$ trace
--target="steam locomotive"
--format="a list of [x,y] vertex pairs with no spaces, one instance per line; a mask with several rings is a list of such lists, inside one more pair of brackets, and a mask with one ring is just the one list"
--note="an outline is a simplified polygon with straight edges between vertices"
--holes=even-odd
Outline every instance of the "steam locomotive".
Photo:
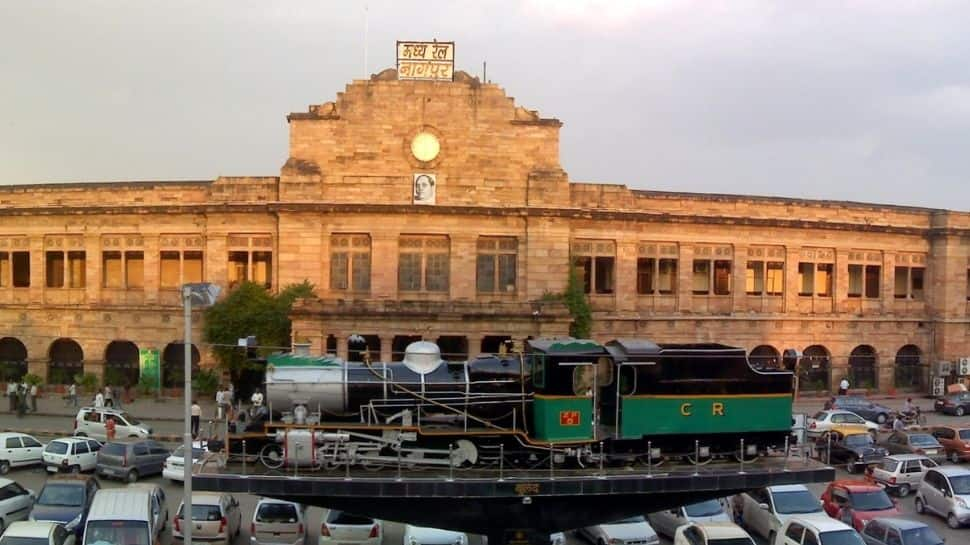
[[465,362],[444,362],[436,344],[420,340],[408,346],[402,362],[373,362],[347,362],[333,356],[313,357],[282,353],[268,357],[265,386],[267,403],[261,417],[247,424],[267,441],[260,448],[260,459],[269,467],[301,465],[330,470],[350,465],[373,469],[398,465],[409,468],[486,466],[547,467],[551,464],[658,464],[670,459],[701,463],[728,456],[749,461],[785,445],[790,435],[793,385],[791,371],[756,369],[749,365],[744,349],[717,344],[656,344],[647,340],[619,339],[602,344],[588,339],[558,338],[527,341],[523,349],[480,355]]

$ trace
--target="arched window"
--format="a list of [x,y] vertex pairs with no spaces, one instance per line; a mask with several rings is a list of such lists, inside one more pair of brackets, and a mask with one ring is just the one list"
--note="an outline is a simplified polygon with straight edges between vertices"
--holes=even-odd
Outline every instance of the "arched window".
[[802,391],[812,390],[817,391],[825,391],[829,389],[830,381],[830,353],[826,347],[819,345],[813,345],[806,348],[803,352],[798,373],[799,373],[799,390]]
[[910,344],[901,347],[898,351],[895,358],[895,386],[898,388],[909,388],[920,389],[923,385],[923,366],[921,356],[921,350],[915,345]]
[[83,363],[84,357],[82,348],[75,340],[62,338],[54,341],[49,348],[49,361],[47,382],[51,384],[68,384],[74,381],[76,375],[83,374]]
[[872,346],[866,345],[860,345],[853,349],[849,357],[849,376],[850,388],[859,388],[872,389],[878,387],[877,375],[877,356],[876,351]]
[[[179,388],[184,386],[184,343],[180,342],[176,342],[167,344],[163,351],[161,364],[162,380],[163,386],[169,388]],[[199,371],[199,364],[201,357],[199,350],[193,344],[191,347],[191,354],[192,360],[191,365],[193,375]]]
[[113,387],[136,386],[139,380],[139,349],[132,341],[117,340],[110,342],[105,351],[105,368],[104,383]]
[[751,365],[757,369],[778,369],[781,367],[780,362],[780,356],[778,350],[769,345],[761,345],[756,347],[750,352],[749,359]]
[[27,361],[28,357],[26,348],[22,342],[15,338],[9,337],[5,337],[0,340],[0,366],[2,366],[2,372],[0,372],[0,380],[7,381],[20,381],[25,374],[27,374],[28,368]]

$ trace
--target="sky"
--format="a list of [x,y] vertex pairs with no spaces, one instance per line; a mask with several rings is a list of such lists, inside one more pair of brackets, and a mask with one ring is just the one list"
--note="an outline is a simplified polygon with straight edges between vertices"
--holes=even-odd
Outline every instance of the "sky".
[[561,120],[561,162],[572,180],[623,184],[635,189],[784,196],[970,210],[970,2],[895,1],[807,2],[628,0],[328,1],[39,0],[0,2],[0,184],[129,180],[206,180],[221,175],[277,175],[286,158],[288,131],[285,115],[335,98],[348,82],[395,65],[395,40],[456,41],[456,68],[480,77],[486,61],[488,79],[502,86],[517,104]]

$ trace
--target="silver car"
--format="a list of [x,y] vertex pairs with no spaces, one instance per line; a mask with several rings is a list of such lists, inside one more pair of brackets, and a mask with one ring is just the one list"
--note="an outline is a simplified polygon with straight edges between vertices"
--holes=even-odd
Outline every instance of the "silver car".
[[726,513],[720,500],[713,499],[691,504],[649,514],[647,518],[653,529],[659,534],[669,537],[673,537],[679,527],[692,522],[732,522],[731,517]]
[[867,545],[943,545],[943,540],[933,529],[922,522],[898,518],[878,518],[870,521],[862,531],[862,537]]
[[957,466],[942,466],[927,471],[919,486],[915,500],[915,511],[921,514],[929,512],[940,516],[946,519],[948,526],[955,529],[959,528],[964,524],[970,523],[970,470]]
[[886,456],[879,465],[873,468],[871,475],[875,481],[885,486],[888,492],[892,492],[902,497],[906,496],[913,490],[917,488],[927,470],[938,467],[936,462],[924,455],[910,454]]

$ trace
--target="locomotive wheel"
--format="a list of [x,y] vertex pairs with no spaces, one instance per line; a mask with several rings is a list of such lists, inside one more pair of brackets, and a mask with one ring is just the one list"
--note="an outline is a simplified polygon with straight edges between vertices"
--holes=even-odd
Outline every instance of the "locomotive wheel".
[[269,443],[262,448],[259,455],[259,459],[264,466],[270,469],[276,469],[281,467],[285,461],[283,454],[282,447],[275,443]]

